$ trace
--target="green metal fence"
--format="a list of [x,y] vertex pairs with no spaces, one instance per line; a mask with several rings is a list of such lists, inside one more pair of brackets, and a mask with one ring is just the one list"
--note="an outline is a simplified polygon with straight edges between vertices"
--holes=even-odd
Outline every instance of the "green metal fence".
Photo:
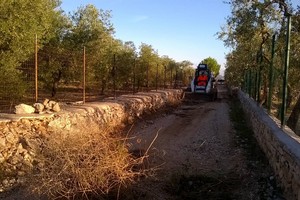
[[[262,64],[262,50],[260,51],[260,55],[257,64],[258,67],[255,69],[249,69],[244,72],[244,81],[242,85],[243,87],[243,91],[247,93],[252,98],[260,104],[261,99],[262,83],[265,81],[268,83],[268,87],[267,106],[266,106],[269,113],[271,112],[272,102],[272,98],[274,91],[274,63],[275,51],[276,35],[273,35],[272,39],[271,58],[269,69],[268,78],[267,80],[262,80],[262,71],[263,67]],[[282,89],[281,87],[282,92],[281,101],[282,99],[281,105],[278,112],[281,121],[281,125],[283,128],[286,124],[287,97],[288,72],[289,66],[289,59],[290,43],[291,21],[291,14],[285,13],[287,20],[286,40],[285,55],[285,60],[283,72]]]

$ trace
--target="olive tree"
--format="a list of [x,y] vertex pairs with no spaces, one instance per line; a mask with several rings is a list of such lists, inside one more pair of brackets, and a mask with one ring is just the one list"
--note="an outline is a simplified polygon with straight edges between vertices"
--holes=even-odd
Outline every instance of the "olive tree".
[[21,63],[33,57],[36,34],[38,36],[39,42],[39,46],[41,47],[51,39],[54,35],[53,28],[53,22],[60,13],[59,9],[57,9],[60,4],[60,2],[56,0],[21,0],[17,1],[9,0],[4,0],[0,2],[0,71],[0,85],[4,85],[7,87],[1,87],[0,90],[1,98],[9,97],[10,101],[13,102],[24,95],[26,87],[26,85],[23,81],[24,75],[19,69]]

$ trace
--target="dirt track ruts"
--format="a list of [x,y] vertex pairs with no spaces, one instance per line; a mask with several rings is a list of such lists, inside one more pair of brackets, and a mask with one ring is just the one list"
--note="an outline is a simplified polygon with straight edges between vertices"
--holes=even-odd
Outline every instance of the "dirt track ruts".
[[[272,173],[269,169],[262,165],[261,170],[257,171],[258,167],[249,168],[248,165],[254,163],[248,162],[243,149],[237,146],[235,142],[236,135],[229,116],[230,108],[228,99],[219,99],[213,102],[207,101],[206,97],[189,94],[181,105],[170,114],[166,114],[158,115],[154,118],[143,120],[136,124],[131,131],[131,148],[137,150],[144,152],[149,148],[149,168],[154,167],[158,168],[155,175],[137,183],[134,190],[137,191],[133,199],[153,199],[157,200],[176,199],[266,199],[269,195],[272,200],[272,194],[265,194],[262,198],[261,190],[266,190],[265,193],[268,193],[268,181],[269,177],[272,177]],[[156,138],[150,149],[149,146],[156,136]],[[255,161],[254,165],[260,166],[260,164]]]

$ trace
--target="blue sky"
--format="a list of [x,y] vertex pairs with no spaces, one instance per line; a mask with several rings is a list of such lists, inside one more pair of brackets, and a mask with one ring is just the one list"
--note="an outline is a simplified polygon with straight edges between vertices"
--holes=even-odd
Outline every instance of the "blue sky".
[[[166,55],[178,62],[185,60],[189,60],[196,65],[202,60],[208,57],[215,58],[223,68],[225,61],[225,55],[229,50],[224,47],[223,42],[217,39],[216,33],[220,31],[222,26],[226,24],[226,17],[230,15],[230,6],[223,3],[223,0],[62,0],[62,9],[67,12],[76,10],[80,5],[94,4],[98,9],[111,10],[112,16],[111,21],[116,31],[115,38],[125,41],[133,41],[137,49],[142,42],[151,45],[156,50],[160,56]],[[299,5],[299,0],[292,0]]]

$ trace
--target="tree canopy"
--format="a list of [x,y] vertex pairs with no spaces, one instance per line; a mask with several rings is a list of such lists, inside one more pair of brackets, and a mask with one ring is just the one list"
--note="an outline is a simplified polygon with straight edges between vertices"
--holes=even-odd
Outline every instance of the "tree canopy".
[[[34,0],[36,1],[26,0],[15,1],[9,0],[4,0],[0,2],[0,79],[0,85],[4,85],[6,86],[5,90],[0,91],[1,96],[10,96],[13,98],[20,98],[23,94],[26,88],[25,84],[23,84],[21,77],[22,76],[21,72],[15,69],[21,65],[21,63],[25,61],[34,53],[35,35],[39,35],[39,43],[40,47],[49,42],[49,41],[55,34],[55,29],[54,25],[61,14],[60,10],[58,8],[60,2],[56,0]],[[14,86],[18,85],[18,87]]]
[[[299,21],[300,19],[300,7],[294,8],[289,0],[253,0],[249,1],[239,0],[232,0],[226,2],[231,8],[231,15],[227,17],[226,25],[221,28],[217,35],[231,51],[226,56],[226,64],[225,77],[228,82],[232,85],[241,87],[245,87],[246,80],[250,80],[250,84],[256,84],[257,88],[261,82],[261,87],[258,91],[262,91],[263,97],[261,101],[265,100],[270,88],[274,91],[273,100],[281,100],[283,88],[284,69],[286,58],[286,52],[287,48],[286,44],[287,38],[288,17],[289,15],[292,23],[290,41],[289,67],[288,80],[287,106],[291,109],[295,103],[299,96],[299,92],[300,82],[299,83],[300,65],[299,59],[300,55],[300,33]],[[276,47],[273,49],[274,54],[272,54],[272,46]]]
[[[53,97],[56,95],[59,85],[72,83],[78,87],[82,87],[83,79],[83,52],[85,48],[86,72],[86,88],[99,88],[99,93],[103,94],[113,85],[118,89],[127,88],[135,82],[138,88],[156,84],[165,85],[173,85],[177,79],[181,78],[184,83],[189,81],[188,77],[193,69],[191,62],[187,61],[177,62],[167,56],[159,56],[157,51],[150,44],[142,43],[138,47],[131,41],[122,41],[114,37],[115,31],[111,19],[111,11],[101,10],[90,4],[80,7],[76,10],[67,14],[61,9],[59,0],[21,0],[17,1],[9,0],[0,1],[0,84],[7,87],[0,87],[1,97],[11,97],[11,101],[24,97],[26,90],[34,86],[25,83],[26,79],[34,73],[35,39],[37,35],[38,51],[38,67],[39,89],[50,92]],[[27,61],[31,62],[30,67],[26,69],[22,67]],[[113,76],[115,81],[112,81]]]
[[59,17],[60,13],[57,9],[59,5],[59,2],[55,0],[38,0],[34,1],[28,0],[15,1],[9,0],[0,1],[0,23],[1,27],[0,36],[0,66],[12,67],[28,58],[28,56],[34,52],[34,41],[35,35],[38,35],[40,39],[40,45],[47,43],[52,36],[53,38],[54,31],[53,24],[57,17]]
[[200,62],[203,63],[207,64],[209,68],[214,75],[215,77],[219,74],[220,68],[221,67],[220,64],[218,64],[217,60],[211,57],[209,57],[204,59]]

